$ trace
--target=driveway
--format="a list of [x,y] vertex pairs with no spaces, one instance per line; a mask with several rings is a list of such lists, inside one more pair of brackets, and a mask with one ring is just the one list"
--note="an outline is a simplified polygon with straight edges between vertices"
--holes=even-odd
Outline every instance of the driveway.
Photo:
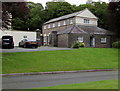
[[118,71],[105,71],[107,72],[103,71],[105,72],[89,72],[73,73],[57,74],[52,74],[36,75],[32,75],[16,76],[3,76],[2,81],[4,82],[2,83],[3,89],[19,89],[34,88],[41,87],[52,86],[64,84],[69,84],[80,83],[94,81],[105,80],[118,79]]
[[46,51],[59,50],[71,50],[73,48],[65,48],[51,47],[46,47],[42,46],[34,49],[30,48],[26,48],[16,47],[13,49],[0,49],[0,52],[5,52],[3,53],[8,52],[25,52],[38,51]]

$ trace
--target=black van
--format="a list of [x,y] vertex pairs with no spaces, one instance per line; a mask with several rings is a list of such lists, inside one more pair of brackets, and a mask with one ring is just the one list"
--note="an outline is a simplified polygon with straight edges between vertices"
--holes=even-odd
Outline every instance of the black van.
[[13,36],[2,36],[2,48],[14,48],[14,45]]

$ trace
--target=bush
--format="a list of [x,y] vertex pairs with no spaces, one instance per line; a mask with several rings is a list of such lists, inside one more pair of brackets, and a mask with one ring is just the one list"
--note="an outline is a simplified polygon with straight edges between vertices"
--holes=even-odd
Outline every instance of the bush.
[[72,44],[72,48],[77,48],[84,47],[86,45],[82,42],[75,41],[73,45]]
[[113,42],[112,45],[113,48],[120,48],[120,41],[116,42]]

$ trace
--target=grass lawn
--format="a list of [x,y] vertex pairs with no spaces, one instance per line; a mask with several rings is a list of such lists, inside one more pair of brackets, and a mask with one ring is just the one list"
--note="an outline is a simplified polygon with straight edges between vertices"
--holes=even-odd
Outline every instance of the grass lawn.
[[3,67],[3,74],[8,73],[16,73],[33,72],[39,72],[56,71],[63,71],[76,70],[80,70],[97,69],[114,69],[118,68],[118,49],[108,48],[83,48],[79,49],[69,50],[49,51],[45,51],[33,52],[28,52],[10,53],[3,53],[2,63]]
[[77,84],[73,84],[61,85],[48,87],[36,88],[34,89],[118,89],[118,80],[104,80],[102,81],[96,81],[81,83]]

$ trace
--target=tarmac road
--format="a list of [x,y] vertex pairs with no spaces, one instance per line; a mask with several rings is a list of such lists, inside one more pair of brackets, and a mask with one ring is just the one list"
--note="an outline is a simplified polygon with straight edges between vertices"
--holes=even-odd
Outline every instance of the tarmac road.
[[0,52],[6,53],[7,52],[25,52],[38,51],[46,51],[59,50],[71,50],[73,48],[65,48],[51,47],[45,47],[41,46],[43,47],[33,48],[35,49],[31,48],[28,48],[16,47],[13,49],[0,49]]
[[68,84],[79,83],[93,81],[105,80],[118,79],[118,71],[104,71],[100,72],[86,72],[76,73],[72,73],[56,74],[50,74],[36,75],[32,75],[16,76],[3,76],[3,89],[19,89],[34,88],[41,87],[52,86],[64,84]]

